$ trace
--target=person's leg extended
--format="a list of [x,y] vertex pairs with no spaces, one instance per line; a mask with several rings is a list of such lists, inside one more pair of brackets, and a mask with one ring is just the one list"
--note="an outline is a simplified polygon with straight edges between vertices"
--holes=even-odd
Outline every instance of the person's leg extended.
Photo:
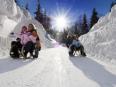
[[33,55],[34,46],[33,42],[29,41],[25,46],[24,48],[25,52],[25,55],[27,55],[28,51],[32,57]]
[[73,44],[70,48],[69,55],[71,56],[75,56],[73,54],[75,47]]
[[39,53],[39,49],[37,48],[35,48],[35,53],[34,58],[38,58]]
[[84,47],[82,46],[80,46],[80,51],[82,56],[86,56],[86,53],[84,51]]

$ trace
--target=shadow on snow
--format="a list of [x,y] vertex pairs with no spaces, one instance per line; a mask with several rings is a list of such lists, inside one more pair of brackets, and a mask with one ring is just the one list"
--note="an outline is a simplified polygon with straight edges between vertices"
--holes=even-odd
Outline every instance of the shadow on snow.
[[114,87],[115,84],[116,86],[116,75],[114,75],[105,69],[106,68],[95,61],[89,58],[83,58],[85,59],[81,58],[70,58],[71,61],[74,65],[75,66],[81,70],[86,76],[88,78],[96,82],[101,86],[99,87]]
[[11,71],[24,66],[30,63],[31,62],[33,61],[29,59],[30,60],[17,59],[13,59],[9,57],[10,58],[6,58],[0,59],[0,73],[3,73]]

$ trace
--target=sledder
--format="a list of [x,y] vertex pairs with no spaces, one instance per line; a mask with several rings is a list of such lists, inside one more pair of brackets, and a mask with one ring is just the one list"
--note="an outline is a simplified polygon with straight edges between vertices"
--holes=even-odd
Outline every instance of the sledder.
[[21,27],[23,28],[22,29],[18,43],[22,44],[20,45],[22,46],[18,46],[17,41],[13,41],[11,44],[10,56],[13,58],[20,58],[18,57],[23,56],[25,58],[27,58],[27,54],[30,53],[30,57],[29,58],[33,57],[34,58],[38,58],[38,54],[41,49],[40,41],[36,31],[35,29],[31,29],[35,27],[31,24],[29,24],[29,28],[28,30],[26,26]]
[[[25,50],[25,55],[27,58],[27,53],[30,52],[31,56],[34,58],[38,58],[39,51],[41,50],[41,46],[39,37],[37,33],[37,30],[35,29],[33,24],[29,24],[28,27],[28,34],[30,41],[26,44],[24,48]],[[29,49],[31,47],[30,51]],[[29,43],[30,45],[29,47]]]
[[[25,47],[24,46],[29,40],[27,32],[27,27],[25,26],[23,26],[20,34],[17,40],[16,38],[16,41],[12,41],[11,43],[10,56],[13,58],[20,58],[20,56],[23,56],[22,53],[23,55],[24,49],[21,49]],[[20,46],[17,45],[20,44]]]
[[30,56],[34,58],[38,58],[39,51],[41,50],[40,40],[37,34],[36,30],[33,30],[31,35],[29,36],[30,40],[30,41],[27,42],[24,46],[24,57],[27,58],[27,54],[30,53]]
[[69,53],[70,56],[75,56],[75,53],[78,51],[80,51],[80,54],[85,57],[86,55],[86,53],[84,51],[84,47],[83,46],[78,39],[78,36],[75,36],[73,40],[71,45],[69,47],[70,50]]

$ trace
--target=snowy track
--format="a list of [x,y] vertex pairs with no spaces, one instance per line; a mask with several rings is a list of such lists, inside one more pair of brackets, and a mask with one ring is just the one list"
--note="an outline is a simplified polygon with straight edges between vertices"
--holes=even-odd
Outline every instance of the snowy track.
[[[28,12],[27,10],[21,9],[15,4],[14,0],[0,0],[0,87],[116,87],[116,66],[114,65],[115,66],[108,64],[104,64],[95,60],[92,60],[96,58],[81,58],[79,57],[71,58],[68,56],[68,52],[67,48],[59,46],[59,44],[48,35],[47,34],[43,28],[41,24],[34,20]],[[98,24],[94,27],[96,31],[87,36],[84,36],[87,38],[83,38],[84,43],[83,44],[88,53],[91,54],[97,55],[98,54],[99,58],[97,59],[102,59],[102,55],[104,57],[103,60],[106,60],[111,58],[115,60],[115,55],[116,50],[114,49],[116,46],[115,42],[116,42],[115,38],[116,38],[115,30],[116,22],[115,16],[116,12],[116,5],[112,10],[110,14],[100,20]],[[8,48],[10,43],[9,37],[9,33],[13,32],[18,33],[23,25],[27,25],[31,23],[33,23],[37,29],[40,37],[41,43],[43,48],[51,48],[49,49],[45,49],[41,51],[38,59],[33,59],[35,60],[29,59],[25,60],[21,59],[14,60],[8,56],[4,57],[9,52]],[[52,48],[52,45],[54,45],[54,48]],[[94,50],[93,47],[97,47]],[[107,43],[106,45],[107,41],[109,41],[108,44]],[[108,62],[110,62],[109,59]],[[107,40],[106,38],[107,35]],[[90,42],[93,41],[92,43]],[[91,43],[86,43],[89,42]]]
[[115,66],[107,65],[103,65],[90,58],[69,58],[67,49],[59,46],[59,47],[49,49],[45,50],[42,50],[38,59],[32,60],[14,60],[10,58],[0,58],[0,86],[3,87],[116,87],[116,68]]

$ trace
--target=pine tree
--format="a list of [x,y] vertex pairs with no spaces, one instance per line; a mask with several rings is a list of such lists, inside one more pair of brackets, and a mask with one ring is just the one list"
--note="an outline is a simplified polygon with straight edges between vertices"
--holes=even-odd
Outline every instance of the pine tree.
[[17,0],[13,0],[15,1],[16,4],[17,2]]
[[51,23],[50,25],[51,20],[49,16],[47,16],[46,11],[44,11],[43,16],[43,21],[44,19],[43,24],[44,27],[48,32],[50,27]]
[[61,34],[59,37],[59,41],[62,43],[66,43],[67,39],[68,31],[64,29],[64,31],[59,33]]
[[94,7],[92,14],[90,21],[90,27],[91,29],[93,25],[97,23],[99,19],[98,14],[95,8]]
[[41,23],[46,30],[47,31],[49,32],[50,25],[50,21],[51,21],[50,17],[47,16],[46,11],[43,12],[41,9],[40,0],[38,0],[37,11],[36,9],[35,16],[36,14],[35,19]]
[[112,8],[115,4],[116,6],[116,1],[113,1],[110,6],[110,12]]
[[18,0],[14,0],[17,5],[20,6],[19,1]]
[[75,22],[75,27],[76,31],[75,29],[75,34],[79,35],[80,37],[82,30],[83,19],[83,15],[80,15],[76,23]]
[[86,14],[84,14],[83,17],[82,28],[81,26],[82,30],[81,34],[86,34],[88,31],[88,26]]
[[74,34],[79,35],[80,35],[81,31],[81,29],[80,24],[77,20],[74,25],[75,26],[71,26],[74,27]]
[[37,9],[35,13],[36,17],[35,15],[35,19],[39,21],[41,23],[43,23],[43,15],[41,10],[40,1],[41,0],[37,0],[38,2]]
[[29,12],[29,4],[27,3],[25,7],[27,11],[28,10]]

